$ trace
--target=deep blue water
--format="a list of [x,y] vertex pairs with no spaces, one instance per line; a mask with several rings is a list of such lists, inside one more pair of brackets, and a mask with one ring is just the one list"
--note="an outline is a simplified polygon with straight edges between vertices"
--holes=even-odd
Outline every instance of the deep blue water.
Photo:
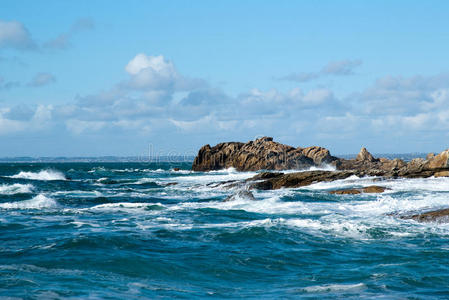
[[[0,297],[32,299],[242,298],[263,299],[267,298],[354,299],[424,299],[449,298],[449,225],[432,223],[423,224],[394,217],[392,213],[405,213],[449,206],[449,178],[380,181],[376,178],[352,178],[330,183],[322,183],[299,189],[286,189],[275,191],[254,191],[256,201],[236,196],[231,201],[223,202],[228,196],[235,195],[239,190],[216,187],[214,183],[251,177],[255,173],[240,173],[230,170],[208,173],[190,172],[190,163],[2,163],[0,167]],[[368,186],[374,183],[391,188],[386,193],[375,195],[329,195],[328,191],[335,188]],[[178,173],[174,167],[182,168]]]

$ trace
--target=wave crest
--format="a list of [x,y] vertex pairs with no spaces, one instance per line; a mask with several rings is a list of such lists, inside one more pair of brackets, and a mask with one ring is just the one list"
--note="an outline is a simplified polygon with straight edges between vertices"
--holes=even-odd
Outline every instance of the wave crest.
[[6,184],[2,184],[4,185],[0,185],[0,195],[5,195],[22,194],[31,193],[34,187],[30,184],[12,184],[10,185]]
[[5,209],[35,209],[50,208],[54,208],[58,206],[57,202],[53,199],[45,196],[46,195],[40,194],[36,196],[29,200],[13,202],[0,203],[0,208]]
[[61,172],[54,170],[42,170],[38,172],[26,172],[22,171],[15,175],[11,176],[8,177],[12,178],[19,179],[42,180],[66,180],[66,179],[65,175]]

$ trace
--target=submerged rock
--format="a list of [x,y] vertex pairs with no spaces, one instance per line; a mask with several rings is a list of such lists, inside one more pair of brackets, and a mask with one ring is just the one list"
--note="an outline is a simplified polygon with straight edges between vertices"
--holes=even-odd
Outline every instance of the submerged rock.
[[241,199],[243,198],[251,200],[256,200],[256,199],[251,191],[247,190],[240,190],[235,194],[228,197],[224,200],[222,201],[224,202],[236,200],[240,198]]
[[442,222],[446,223],[449,222],[449,208],[445,209],[444,209],[426,212],[409,216],[402,216],[399,218],[404,219],[412,219],[419,222]]
[[349,189],[335,190],[328,192],[331,194],[340,194],[338,195],[347,194],[352,194],[371,193],[381,193],[388,189],[386,187],[376,186],[368,186],[363,188],[357,189]]

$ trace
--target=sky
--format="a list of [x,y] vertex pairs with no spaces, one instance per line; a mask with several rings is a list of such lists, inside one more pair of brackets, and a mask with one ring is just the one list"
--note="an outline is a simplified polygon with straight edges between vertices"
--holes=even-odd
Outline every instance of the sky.
[[299,147],[315,145],[326,147],[334,154],[357,153],[362,146],[374,153],[440,152],[449,146],[449,1],[444,1],[116,1],[41,1],[2,0],[0,7],[0,157],[33,156],[103,156],[186,155],[194,155],[202,145],[231,141],[248,141],[263,136],[271,136],[277,141]]

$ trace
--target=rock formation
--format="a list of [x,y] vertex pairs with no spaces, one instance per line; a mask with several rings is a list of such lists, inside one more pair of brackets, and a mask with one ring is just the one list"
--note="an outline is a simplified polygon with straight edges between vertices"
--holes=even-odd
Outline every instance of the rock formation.
[[383,193],[387,188],[379,186],[367,186],[367,187],[356,189],[345,189],[329,191],[330,194],[336,194],[340,195],[351,194],[372,193]]
[[442,209],[438,210],[432,211],[412,215],[408,216],[402,216],[399,218],[404,219],[410,219],[421,222],[441,222],[439,223],[445,222],[445,223],[449,221],[449,209]]
[[249,187],[261,190],[270,190],[282,188],[295,188],[304,186],[309,185],[316,182],[331,181],[348,178],[352,175],[355,175],[355,172],[351,171],[304,171],[306,172],[285,173],[263,173],[259,174],[252,178],[247,181],[253,182]]
[[[378,176],[386,178],[404,177],[409,178],[421,178],[445,176],[449,176],[449,150],[445,150],[437,155],[429,154],[426,159],[416,158],[407,163],[400,159],[376,158],[363,147],[355,159],[344,159],[331,156],[329,150],[321,147],[296,148],[275,142],[269,137],[263,137],[247,143],[233,142],[219,144],[213,147],[206,145],[202,147],[194,161],[192,169],[196,171],[205,171],[222,169],[232,167],[240,171],[271,170],[304,169],[313,166],[320,166],[324,164],[332,164],[337,171],[307,171],[284,174],[265,172],[259,174],[247,181],[250,187],[262,190],[295,187],[299,187],[322,181],[330,181],[347,178],[352,175],[361,176]],[[384,192],[378,189],[373,192]]]
[[275,142],[271,137],[263,137],[247,143],[233,142],[221,143],[213,147],[206,145],[199,150],[198,154],[193,163],[192,169],[195,171],[204,171],[224,169],[232,167],[240,171],[271,170],[302,169],[334,162],[338,158],[331,156],[329,150],[321,147],[296,148]]

